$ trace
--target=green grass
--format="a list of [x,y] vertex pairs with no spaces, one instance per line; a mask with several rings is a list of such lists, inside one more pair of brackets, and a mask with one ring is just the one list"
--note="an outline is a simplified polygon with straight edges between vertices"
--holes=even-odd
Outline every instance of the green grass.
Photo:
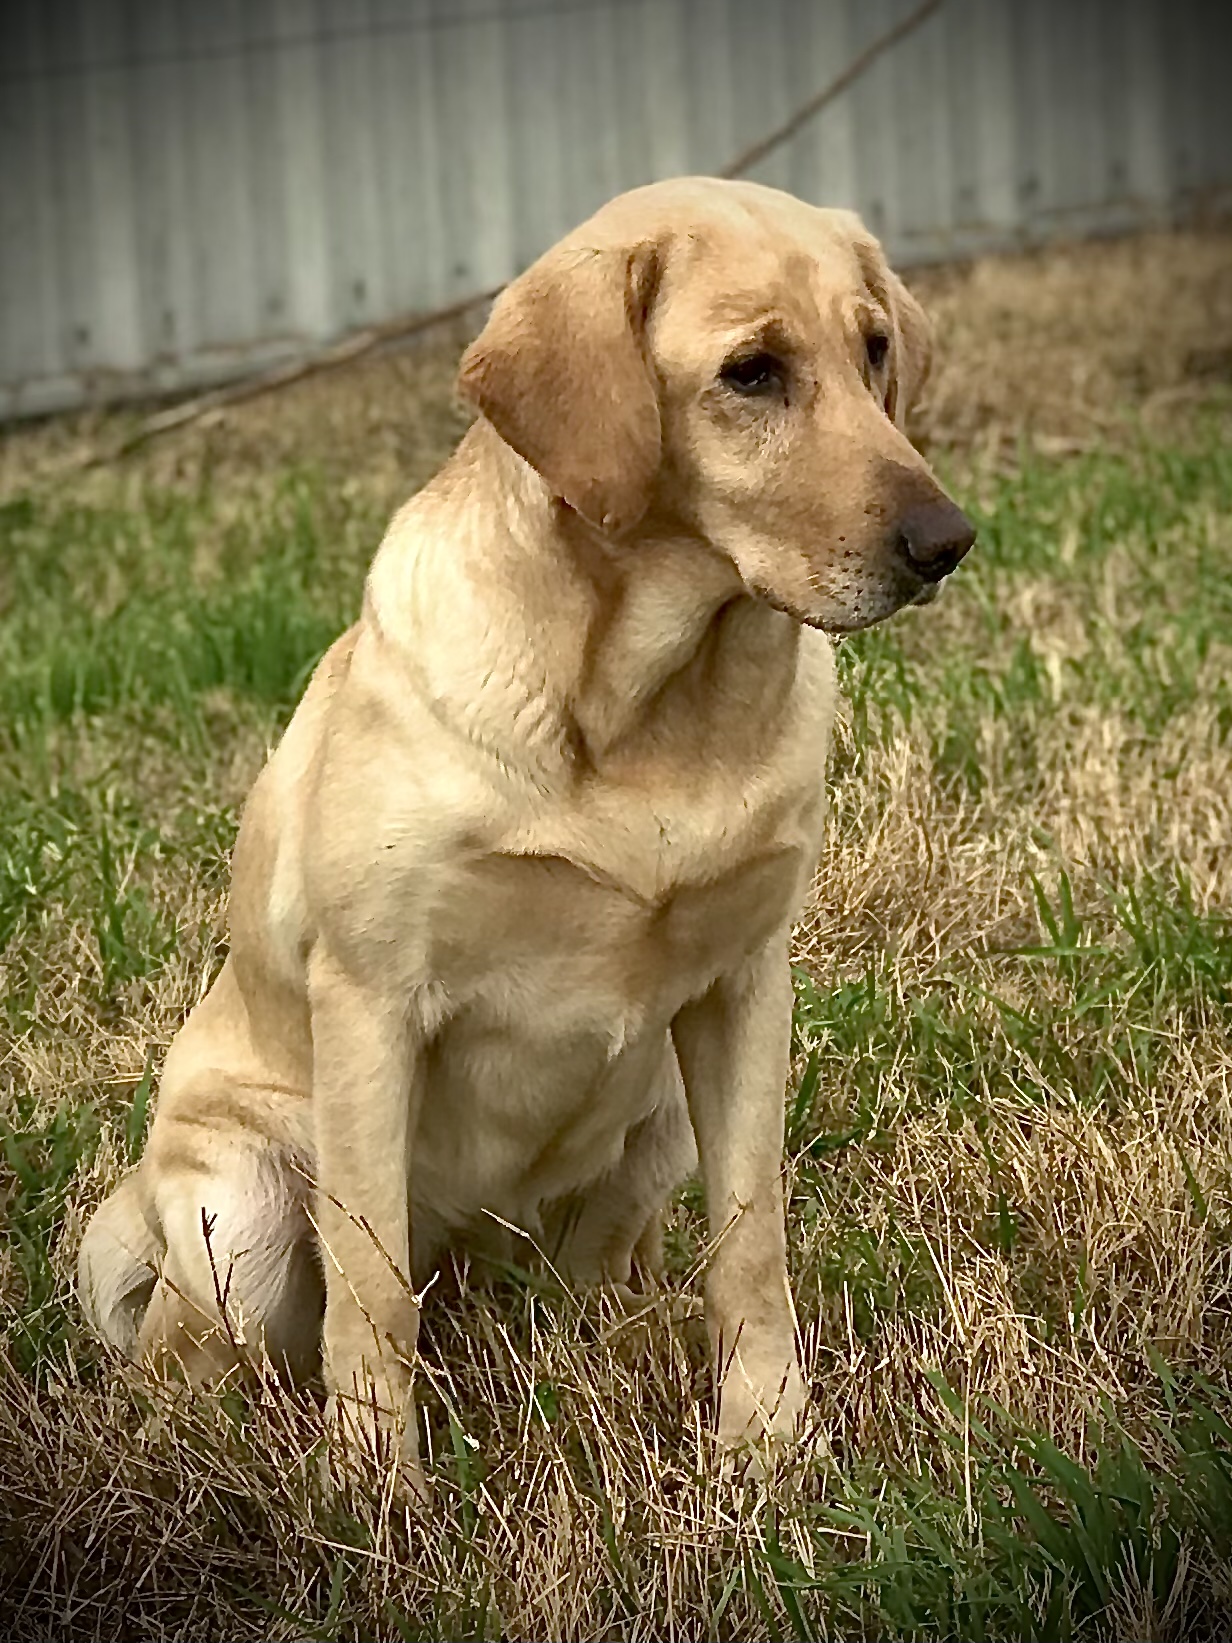
[[[1156,735],[1200,694],[1215,713],[1222,733],[1232,729],[1232,673],[1209,666],[1213,653],[1226,655],[1232,628],[1232,584],[1228,577],[1227,510],[1232,491],[1232,454],[1222,419],[1211,418],[1192,447],[1182,451],[1149,446],[1114,456],[1089,456],[1049,465],[1031,457],[1010,479],[986,485],[968,509],[978,526],[979,571],[972,579],[963,634],[948,633],[944,656],[931,656],[927,624],[900,624],[874,630],[840,649],[840,672],[852,707],[856,746],[866,745],[923,716],[940,773],[978,789],[987,776],[978,752],[980,731],[991,719],[1028,729],[1032,716],[1095,707],[1123,712],[1144,735]],[[1062,651],[1041,644],[1004,597],[1007,583],[1039,580],[1074,611],[1081,649]]]
[[24,498],[0,508],[0,547],[10,568],[0,640],[0,707],[9,740],[20,748],[74,717],[169,714],[169,735],[186,747],[203,734],[202,698],[217,688],[284,713],[298,696],[315,662],[357,604],[362,565],[359,543],[369,546],[379,533],[380,517],[362,509],[343,512],[321,481],[293,477],[258,509],[232,522],[218,517],[209,499],[151,494],[140,507],[39,506]]
[[[141,1151],[163,1046],[222,958],[226,860],[243,794],[325,645],[353,616],[382,520],[376,505],[294,472],[237,505],[213,487],[85,501],[32,492],[0,507],[0,1123],[7,1253],[0,1273],[7,1354],[4,1578],[47,1585],[29,1612],[44,1629],[68,1588],[99,1594],[79,1625],[115,1628],[121,1595],[129,1635],[163,1636],[195,1614],[240,1636],[523,1636],[569,1607],[598,1635],[679,1624],[681,1636],[1029,1638],[1226,1635],[1232,1532],[1230,1394],[1232,851],[1222,774],[1232,771],[1232,443],[1215,413],[1182,448],[1152,445],[958,480],[980,523],[980,546],[940,605],[843,644],[839,667],[850,709],[836,749],[833,845],[796,960],[795,1074],[788,1104],[794,1279],[828,1443],[760,1494],[734,1495],[704,1473],[691,1432],[706,1373],[677,1349],[634,1386],[609,1357],[586,1305],[513,1280],[430,1313],[425,1413],[441,1504],[431,1549],[361,1486],[325,1500],[307,1459],[312,1412],[278,1411],[263,1393],[202,1401],[147,1447],[120,1509],[85,1527],[81,1506],[137,1467],[139,1390],[103,1405],[114,1379],[81,1329],[68,1279],[82,1205]],[[558,1531],[581,1537],[569,1605],[515,1569],[515,1524],[546,1549],[549,1484],[562,1490]],[[684,1192],[669,1243],[682,1273],[700,1247],[697,1188]],[[126,1561],[130,1541],[159,1574],[147,1590]],[[66,1562],[45,1561],[66,1501]],[[31,1457],[56,1436],[43,1478]]]

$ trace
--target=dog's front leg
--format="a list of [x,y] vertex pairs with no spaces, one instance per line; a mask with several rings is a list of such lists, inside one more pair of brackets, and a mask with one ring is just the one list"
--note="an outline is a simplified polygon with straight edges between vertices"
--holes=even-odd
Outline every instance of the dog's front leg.
[[781,1175],[784,1126],[784,1097],[789,1064],[792,994],[785,935],[753,957],[740,973],[719,980],[707,993],[678,1013],[673,1029],[701,1163],[711,1236],[716,1246],[707,1278],[706,1315],[721,1386],[719,1433],[721,1441],[733,1445],[765,1435],[784,1438],[796,1429],[805,1401],[787,1271],[785,1215]]
[[374,985],[358,980],[328,955],[313,954],[309,977],[312,1034],[314,1130],[317,1156],[317,1212],[325,1274],[324,1369],[333,1411],[344,1437],[383,1458],[391,1454],[413,1487],[423,1491],[410,1375],[420,1319],[411,1284],[409,1193],[412,1142],[422,1089],[422,1036],[404,998],[394,999]]

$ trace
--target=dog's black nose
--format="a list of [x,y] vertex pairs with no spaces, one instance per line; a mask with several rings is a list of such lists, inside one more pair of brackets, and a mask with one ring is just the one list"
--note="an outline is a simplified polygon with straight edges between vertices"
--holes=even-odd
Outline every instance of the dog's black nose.
[[952,572],[974,543],[977,532],[964,513],[947,498],[916,504],[900,519],[896,547],[914,573],[927,582],[937,582]]

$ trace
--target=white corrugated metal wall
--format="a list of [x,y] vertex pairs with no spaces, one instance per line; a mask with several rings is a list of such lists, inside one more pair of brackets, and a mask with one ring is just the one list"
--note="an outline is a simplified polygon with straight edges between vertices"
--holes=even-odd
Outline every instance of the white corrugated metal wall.
[[[369,322],[499,284],[612,193],[650,178],[719,168],[818,89],[915,0],[202,0],[7,0],[0,10],[0,416],[55,409],[120,392],[173,388],[235,374]],[[1232,0],[950,0],[754,175],[819,202],[856,205],[903,264],[1061,233],[1100,232],[1225,207],[1232,196]]]

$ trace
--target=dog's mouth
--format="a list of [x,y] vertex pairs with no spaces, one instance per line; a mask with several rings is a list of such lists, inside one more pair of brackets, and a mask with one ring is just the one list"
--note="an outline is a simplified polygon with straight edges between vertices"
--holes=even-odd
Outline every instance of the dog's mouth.
[[803,610],[762,585],[746,583],[747,591],[758,600],[802,625],[835,637],[856,633],[877,625],[904,608],[929,605],[939,597],[943,586],[941,582],[924,582],[912,591],[905,591],[866,614],[855,612],[849,615],[838,613],[822,615],[816,612]]
[[799,623],[812,626],[820,625],[816,620],[762,585],[745,581],[746,590],[750,595],[771,608],[790,617]]
[[944,582],[938,581],[930,583],[926,582],[909,602],[912,606],[925,606],[934,602],[940,597]]

